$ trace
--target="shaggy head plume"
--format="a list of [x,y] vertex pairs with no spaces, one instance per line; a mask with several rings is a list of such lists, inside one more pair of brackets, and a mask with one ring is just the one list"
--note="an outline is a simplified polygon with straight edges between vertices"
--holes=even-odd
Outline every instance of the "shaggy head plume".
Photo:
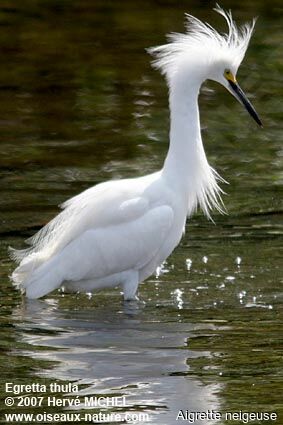
[[193,63],[195,58],[201,58],[209,64],[210,61],[214,62],[228,62],[233,68],[235,74],[244,57],[253,31],[256,19],[249,23],[247,23],[240,27],[237,27],[232,17],[231,11],[226,12],[218,5],[216,5],[215,11],[224,17],[228,25],[228,34],[221,34],[208,24],[202,22],[193,16],[186,14],[186,27],[187,31],[185,34],[175,33],[169,35],[168,38],[169,43],[164,45],[155,47],[148,49],[148,52],[156,58],[152,63],[154,67],[161,70],[168,80],[172,77],[186,58],[189,63]]

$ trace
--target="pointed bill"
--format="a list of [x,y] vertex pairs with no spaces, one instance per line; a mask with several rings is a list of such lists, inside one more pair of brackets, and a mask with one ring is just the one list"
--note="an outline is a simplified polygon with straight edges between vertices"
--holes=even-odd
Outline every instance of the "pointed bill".
[[234,76],[233,76],[231,72],[227,72],[226,76],[225,74],[227,80],[229,84],[229,90],[244,107],[256,122],[259,126],[263,127],[262,121],[260,119],[255,109],[237,82]]
[[261,121],[255,109],[245,94],[240,87],[237,82],[233,82],[230,80],[228,80],[229,84],[234,95],[245,108],[256,122],[259,126],[263,126]]

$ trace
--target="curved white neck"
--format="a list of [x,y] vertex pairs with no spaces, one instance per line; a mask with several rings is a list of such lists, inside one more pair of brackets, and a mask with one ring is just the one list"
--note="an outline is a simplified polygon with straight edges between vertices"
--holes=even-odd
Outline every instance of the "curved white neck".
[[187,204],[189,214],[195,209],[198,203],[207,215],[211,204],[217,207],[217,201],[214,202],[217,197],[219,190],[216,180],[214,171],[208,164],[203,145],[201,136],[198,103],[198,97],[201,84],[201,80],[191,84],[186,75],[186,82],[179,76],[170,83],[170,94],[169,98],[170,110],[170,144],[169,149],[162,172],[165,177],[174,190],[179,191],[182,197]]
[[171,178],[181,178],[181,171],[186,173],[190,172],[190,165],[193,165],[198,154],[199,149],[202,145],[199,116],[198,102],[199,86],[188,87],[186,90],[182,90],[182,88],[176,84],[171,87],[169,100],[170,110],[170,144],[169,149],[164,166],[166,173],[172,174]]

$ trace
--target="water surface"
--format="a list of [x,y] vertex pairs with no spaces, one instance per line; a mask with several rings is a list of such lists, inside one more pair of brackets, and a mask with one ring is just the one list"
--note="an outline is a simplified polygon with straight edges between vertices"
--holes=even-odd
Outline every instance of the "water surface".
[[[264,123],[264,129],[258,129],[246,113],[224,89],[213,83],[206,84],[202,91],[200,101],[203,136],[209,161],[230,184],[222,187],[227,193],[224,199],[228,215],[213,214],[215,225],[198,213],[189,222],[182,243],[158,272],[140,286],[140,296],[146,305],[123,306],[119,289],[98,293],[93,296],[53,293],[39,301],[27,301],[11,286],[8,277],[14,266],[7,256],[7,246],[23,247],[25,240],[58,212],[57,205],[73,195],[92,185],[108,179],[140,175],[159,169],[166,154],[168,125],[167,91],[163,78],[151,68],[144,48],[164,42],[164,33],[183,30],[183,14],[187,11],[224,30],[222,19],[212,12],[213,2],[157,1],[82,1],[14,2],[7,0],[0,8],[2,58],[0,104],[2,131],[1,148],[1,311],[1,397],[5,397],[4,382],[26,383],[78,382],[80,395],[125,395],[128,405],[120,411],[148,412],[151,424],[172,425],[179,409],[203,412],[212,409],[221,412],[275,412],[279,415],[278,424],[282,423],[282,142],[280,125],[282,88],[282,36],[281,3],[277,1],[230,2],[228,6],[240,22],[259,16],[254,37],[238,76],[239,82],[252,100]],[[5,407],[1,401],[2,412],[42,412],[42,408]],[[58,408],[45,407],[48,412],[64,411]],[[225,423],[244,423],[236,420]]]

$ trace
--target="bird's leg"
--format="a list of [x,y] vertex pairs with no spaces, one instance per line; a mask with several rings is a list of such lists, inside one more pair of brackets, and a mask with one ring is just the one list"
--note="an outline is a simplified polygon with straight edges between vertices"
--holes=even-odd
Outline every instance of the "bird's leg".
[[126,301],[138,300],[138,298],[136,295],[137,290],[139,282],[139,275],[138,271],[131,270],[131,271],[126,272],[124,276],[124,280],[122,281],[123,293],[125,302]]

